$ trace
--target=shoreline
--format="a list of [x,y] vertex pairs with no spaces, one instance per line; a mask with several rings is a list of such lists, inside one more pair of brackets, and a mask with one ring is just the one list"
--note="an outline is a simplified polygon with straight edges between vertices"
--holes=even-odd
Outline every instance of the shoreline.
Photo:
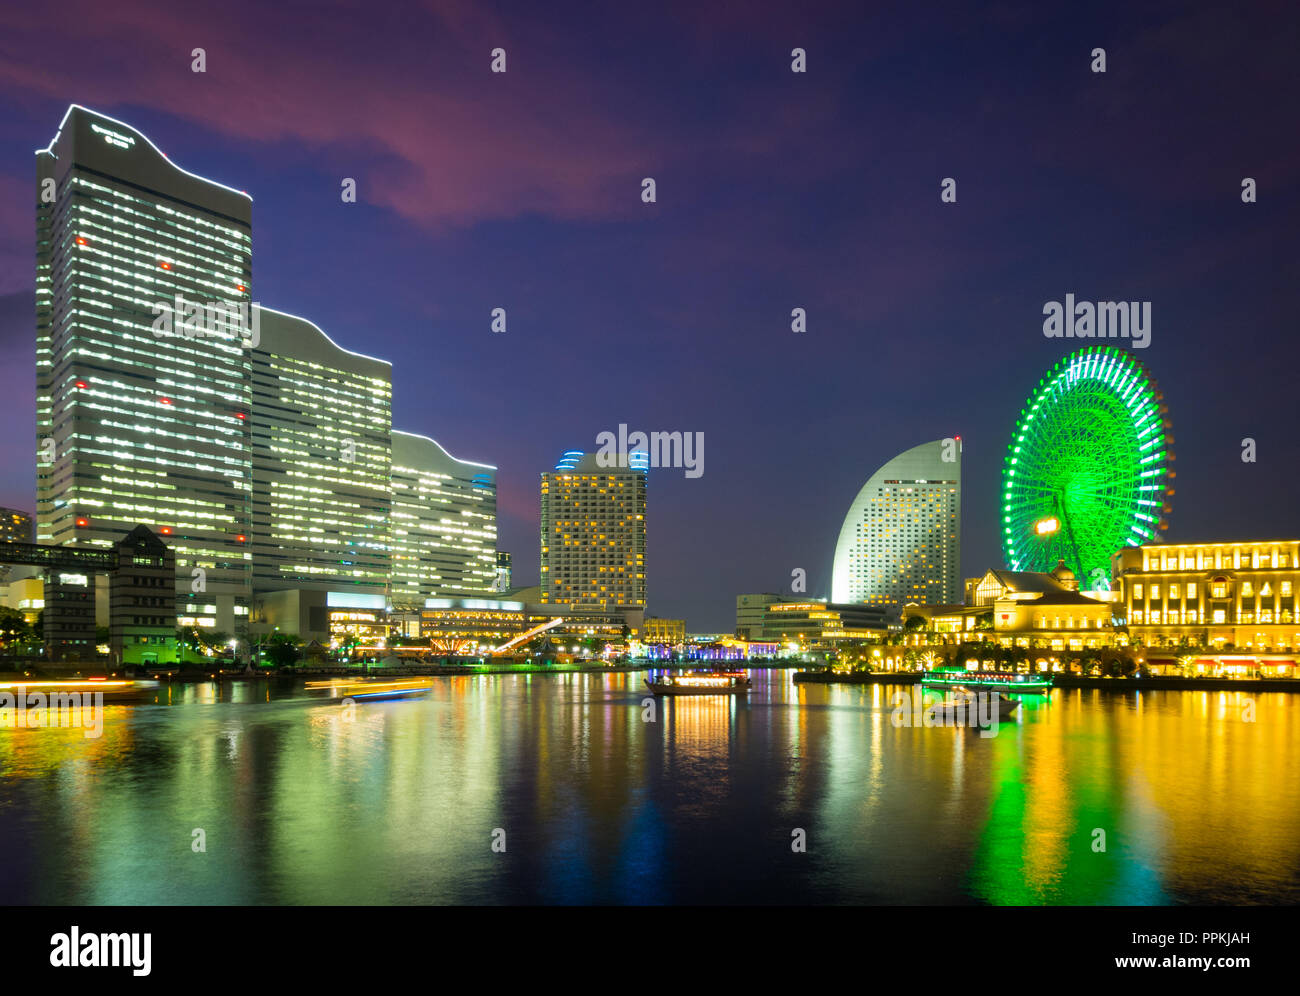
[[[626,673],[649,670],[685,670],[709,665],[699,662],[682,662],[671,664],[644,661],[610,665],[603,664],[555,665],[534,664],[412,665],[327,666],[254,672],[190,670],[167,673],[136,672],[129,680],[154,680],[164,683],[190,683],[220,681],[286,681],[328,678],[440,677],[494,675],[606,673]],[[42,674],[24,678],[20,672],[0,672],[0,681],[35,683],[59,680],[89,680],[93,678],[128,677],[123,671],[114,672],[89,666],[61,668],[42,668]],[[733,666],[749,669],[790,670],[805,666],[801,663],[766,662],[747,666],[741,661]]]
[[[1095,689],[1118,692],[1164,690],[1180,690],[1286,692],[1300,693],[1300,679],[1278,678],[1166,677],[1128,678],[1112,678],[1072,675],[1054,675],[1053,688]],[[799,671],[794,676],[795,683],[834,684],[867,684],[910,685],[920,683],[920,673],[872,672],[838,673]]]

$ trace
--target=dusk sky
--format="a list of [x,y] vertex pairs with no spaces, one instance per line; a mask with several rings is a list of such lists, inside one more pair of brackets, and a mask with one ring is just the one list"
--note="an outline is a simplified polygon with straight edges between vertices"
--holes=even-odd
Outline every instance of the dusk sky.
[[[34,510],[34,150],[50,142],[69,103],[79,103],[137,127],[182,167],[253,196],[253,299],[311,319],[343,346],[394,361],[394,427],[436,437],[453,455],[498,466],[500,548],[513,552],[516,585],[538,579],[538,479],[566,449],[596,450],[596,434],[619,428],[704,433],[704,476],[652,469],[648,489],[648,614],[686,619],[690,632],[731,631],[736,593],[788,590],[792,568],[806,569],[810,594],[826,595],[840,522],[861,485],[886,459],[922,442],[960,434],[964,442],[962,576],[1002,565],[994,518],[1002,460],[1015,419],[1032,386],[1054,361],[1085,342],[1043,337],[1043,304],[1065,298],[1152,302],[1152,344],[1135,352],[1157,379],[1170,410],[1177,460],[1168,540],[1282,539],[1300,534],[1297,359],[1300,19],[1293,4],[1257,4],[1248,10],[1169,3],[1103,5],[1065,16],[1026,1],[970,11],[968,5],[774,4],[195,4],[130,8],[72,0],[56,5],[7,5],[0,19],[0,505]],[[491,333],[491,309],[506,308],[508,332]],[[341,202],[342,178],[357,179],[358,203]],[[956,179],[957,203],[940,203],[942,178]],[[791,73],[792,48],[807,50],[807,73]],[[490,51],[506,49],[507,73],[490,72]],[[641,202],[642,178],[656,179],[657,204]],[[808,331],[790,331],[794,307],[807,309]],[[1093,48],[1106,49],[1107,72],[1090,71]],[[1258,202],[1242,203],[1244,177],[1256,179]],[[206,49],[207,72],[191,72],[193,48]],[[1245,437],[1256,440],[1257,462],[1241,461]]]

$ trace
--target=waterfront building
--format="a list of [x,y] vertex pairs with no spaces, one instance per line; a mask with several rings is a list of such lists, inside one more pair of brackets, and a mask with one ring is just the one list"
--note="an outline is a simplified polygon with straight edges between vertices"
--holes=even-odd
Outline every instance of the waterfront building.
[[[323,639],[383,633],[390,596],[408,616],[406,632],[418,633],[418,611],[430,595],[492,591],[497,583],[495,467],[453,459],[432,439],[391,430],[392,363],[344,349],[308,320],[253,304],[251,284],[251,201],[247,194],[180,169],[131,126],[74,104],[37,162],[37,543],[111,554],[122,534],[143,523],[167,545],[174,559],[173,610],[178,625],[243,636],[253,615],[261,627]],[[64,570],[46,580],[62,656],[82,652],[96,620],[109,621],[109,586]],[[9,517],[0,522],[0,535],[20,524]]]
[[762,635],[767,608],[774,603],[795,601],[796,599],[773,593],[736,595],[736,623],[735,636],[743,640],[756,639]]
[[255,599],[285,589],[368,593],[386,596],[390,571],[390,513],[391,363],[342,348],[311,321],[267,308],[259,308],[260,343],[251,350],[253,390],[250,418],[253,477],[251,548]]
[[430,641],[433,649],[442,654],[484,654],[507,643],[524,632],[527,615],[525,603],[516,600],[475,597],[440,597],[427,599],[420,615],[420,637]]
[[887,610],[883,607],[860,604],[841,604],[812,600],[772,602],[765,607],[759,632],[748,638],[768,643],[793,644],[810,649],[832,649],[842,645],[877,642],[888,636]]
[[[247,194],[180,169],[139,130],[76,105],[69,108],[51,144],[36,153],[37,543],[109,550],[140,522],[165,539],[176,557],[175,608],[188,604],[194,582],[201,579],[205,604],[215,605],[215,625],[229,632],[244,628],[251,599],[251,561],[247,541],[251,528],[252,465],[248,421],[252,386],[247,330],[251,288],[251,202]],[[178,298],[204,316],[200,332],[170,322]],[[71,588],[57,599],[93,606],[93,584],[89,593]]]
[[686,643],[686,625],[684,619],[663,619],[653,616],[645,619],[641,629],[640,638],[643,643],[661,645],[670,648],[680,648]]
[[385,594],[355,590],[335,591],[307,588],[289,588],[259,595],[252,619],[252,631],[259,640],[276,633],[297,637],[304,642],[315,641],[323,647],[336,648],[349,640],[367,648],[383,647],[390,632]]
[[1116,611],[1132,642],[1149,647],[1196,647],[1256,652],[1294,652],[1300,649],[1300,539],[1258,541],[1231,541],[1179,544],[1150,544],[1122,549],[1112,557],[1112,575],[1118,587]]
[[568,450],[552,471],[541,474],[540,582],[543,604],[616,614],[625,609],[644,610],[646,603],[646,481],[648,462],[645,454],[631,453],[628,467],[600,467],[595,455]]
[[27,513],[19,510],[7,508],[0,508],[0,543],[22,543],[26,544],[34,542],[33,525],[32,517]]
[[[775,642],[751,641],[723,634],[711,635],[694,634],[688,638],[684,648],[684,657],[689,660],[713,663],[724,663],[766,659],[778,656],[781,650],[780,645]],[[648,656],[652,659],[667,659],[670,655],[669,651],[651,647]]]
[[963,593],[959,570],[961,499],[961,443],[959,438],[928,442],[901,453],[879,468],[861,488],[845,516],[833,558],[831,603],[863,603],[887,609],[895,619],[907,603],[956,603]]
[[392,434],[392,573],[391,602],[395,608],[418,611],[428,598],[468,594],[499,595],[496,514],[496,467],[454,458],[435,439],[395,429]]
[[992,569],[968,588],[974,598],[974,604],[907,605],[902,612],[907,645],[956,644],[985,641],[1004,648],[1083,651],[1113,646],[1118,642],[1112,622],[1113,604],[1108,592],[1080,592],[1076,575],[1062,561],[1053,572],[1020,572]]

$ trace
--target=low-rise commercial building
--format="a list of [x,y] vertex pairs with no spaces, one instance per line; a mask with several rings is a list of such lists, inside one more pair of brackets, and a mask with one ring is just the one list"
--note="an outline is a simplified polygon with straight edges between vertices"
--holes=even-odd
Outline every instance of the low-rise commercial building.
[[[987,640],[1006,648],[1083,651],[1115,645],[1117,638],[1112,618],[1113,608],[1109,593],[1081,593],[1073,572],[1062,563],[1052,572],[1018,572],[992,569],[967,589],[975,604],[930,606],[908,605],[904,611],[905,642],[911,645],[950,644]],[[921,623],[909,625],[909,619],[920,619]]]
[[816,649],[834,647],[847,642],[874,642],[883,639],[888,633],[887,611],[886,607],[861,604],[843,604],[804,600],[775,602],[765,606],[762,625],[756,634],[750,627],[750,639],[785,645],[794,643],[802,648]]

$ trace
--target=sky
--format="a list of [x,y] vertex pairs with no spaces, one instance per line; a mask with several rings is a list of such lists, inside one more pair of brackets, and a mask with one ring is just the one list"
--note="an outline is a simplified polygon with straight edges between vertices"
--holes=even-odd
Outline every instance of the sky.
[[[618,429],[704,433],[704,474],[654,468],[648,483],[648,614],[686,619],[690,632],[731,631],[737,593],[789,590],[792,569],[806,570],[809,595],[828,595],[831,558],[844,514],[864,481],[892,456],[923,441],[963,437],[962,576],[1002,565],[995,520],[1002,462],[1017,414],[1040,375],[1079,342],[1043,336],[1044,303],[1076,298],[1152,302],[1151,345],[1135,352],[1160,384],[1172,419],[1177,476],[1167,540],[1287,539],[1300,535],[1297,361],[1300,214],[1299,15],[1294,5],[1090,4],[1085,12],[1048,4],[766,4],[196,3],[179,7],[75,1],[0,11],[0,418],[0,506],[34,508],[34,150],[50,142],[69,103],[80,103],[137,127],[180,166],[253,195],[253,298],[312,320],[343,346],[394,361],[394,427],[434,436],[455,456],[498,466],[500,548],[513,552],[515,584],[537,581],[539,478],[566,449],[595,450],[597,434]],[[357,180],[357,203],[342,202],[342,178]],[[806,309],[807,331],[791,331],[791,309]],[[791,72],[793,48],[806,50],[806,73]],[[956,180],[956,202],[941,202],[941,180]],[[506,308],[507,331],[491,332],[494,308]],[[506,50],[506,73],[490,72],[495,48]],[[1244,177],[1256,180],[1257,201],[1242,203]],[[645,177],[656,180],[656,203],[641,200]],[[192,72],[193,49],[202,47],[207,71]],[[1097,47],[1106,50],[1106,72],[1091,71]],[[1241,460],[1245,438],[1255,440],[1255,462]]]

